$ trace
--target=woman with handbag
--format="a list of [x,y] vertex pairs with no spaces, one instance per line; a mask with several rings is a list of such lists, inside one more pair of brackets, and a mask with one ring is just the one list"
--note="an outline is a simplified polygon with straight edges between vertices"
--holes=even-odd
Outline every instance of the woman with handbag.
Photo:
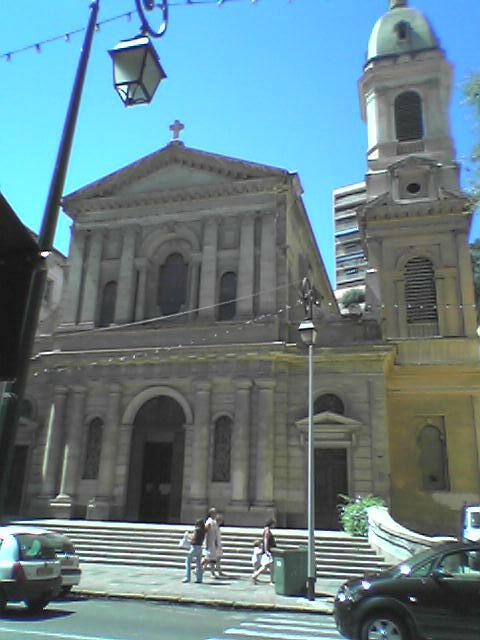
[[203,578],[202,559],[202,547],[205,536],[205,524],[204,519],[198,519],[195,523],[195,530],[190,534],[189,541],[191,546],[187,554],[185,565],[185,576],[183,580],[184,584],[190,582],[191,578],[191,573],[192,561],[195,560],[195,583],[202,583]]
[[273,584],[273,557],[271,551],[276,545],[274,536],[271,530],[276,524],[274,518],[267,521],[263,531],[262,540],[262,554],[260,558],[260,566],[253,572],[251,577],[254,583],[258,583],[258,577],[263,573],[270,572],[270,583]]

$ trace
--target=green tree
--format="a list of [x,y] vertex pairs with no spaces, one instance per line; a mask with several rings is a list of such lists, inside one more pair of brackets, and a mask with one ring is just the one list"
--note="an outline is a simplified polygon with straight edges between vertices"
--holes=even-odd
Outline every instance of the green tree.
[[475,295],[476,306],[478,315],[479,306],[480,298],[480,239],[476,239],[470,246],[472,264]]
[[[466,101],[474,110],[479,130],[480,130],[480,72],[479,72],[472,75],[472,76],[466,84],[464,90]],[[474,203],[478,205],[480,201],[480,133],[477,132],[477,136],[479,140],[475,145],[472,152],[472,159],[476,167],[476,172],[473,184],[472,196],[474,200]]]

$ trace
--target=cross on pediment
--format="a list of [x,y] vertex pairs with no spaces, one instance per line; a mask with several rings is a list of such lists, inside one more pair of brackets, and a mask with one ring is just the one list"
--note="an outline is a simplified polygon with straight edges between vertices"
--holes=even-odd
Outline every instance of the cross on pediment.
[[170,124],[169,128],[173,133],[172,140],[178,140],[179,138],[180,133],[185,127],[183,123],[181,123],[177,118],[171,126]]

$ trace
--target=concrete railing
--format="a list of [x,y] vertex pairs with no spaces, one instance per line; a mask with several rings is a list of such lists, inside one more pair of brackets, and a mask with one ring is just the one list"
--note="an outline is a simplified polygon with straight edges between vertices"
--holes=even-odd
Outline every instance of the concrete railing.
[[368,520],[369,528],[368,537],[370,545],[390,563],[395,564],[404,561],[413,554],[433,546],[439,543],[455,539],[451,537],[430,537],[405,528],[394,520],[390,515],[387,507],[375,506],[368,508]]

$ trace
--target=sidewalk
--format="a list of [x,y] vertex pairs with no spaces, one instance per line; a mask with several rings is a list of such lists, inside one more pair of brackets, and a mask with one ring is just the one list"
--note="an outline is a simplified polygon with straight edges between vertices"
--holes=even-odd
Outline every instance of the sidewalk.
[[175,569],[163,569],[135,566],[83,563],[81,584],[74,588],[73,593],[80,593],[91,596],[154,600],[173,603],[194,604],[209,606],[311,612],[331,615],[333,608],[333,598],[341,581],[318,579],[316,585],[316,600],[310,601],[305,597],[279,595],[275,593],[275,587],[269,584],[269,576],[260,576],[260,584],[253,584],[248,577],[238,577],[215,579],[205,572],[203,584],[182,584],[183,571]]

